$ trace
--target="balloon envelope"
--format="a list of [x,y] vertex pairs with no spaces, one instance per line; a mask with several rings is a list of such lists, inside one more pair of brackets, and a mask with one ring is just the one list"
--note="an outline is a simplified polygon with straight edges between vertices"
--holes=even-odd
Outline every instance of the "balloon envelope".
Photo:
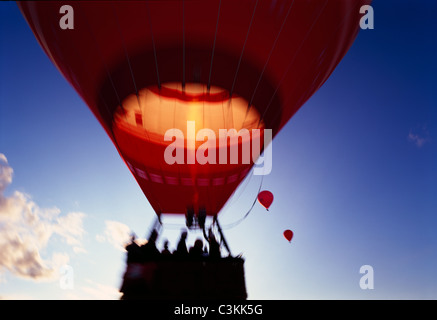
[[[205,208],[207,215],[216,215],[250,170],[256,160],[243,161],[240,152],[237,163],[219,164],[218,129],[250,130],[259,128],[261,137],[264,129],[271,129],[273,138],[303,104],[325,82],[352,44],[359,30],[360,6],[370,4],[371,0],[312,0],[304,1],[202,0],[182,1],[63,1],[62,5],[55,1],[28,1],[18,2],[19,7],[40,44],[50,59],[83,99],[105,130],[156,212],[182,214],[190,207]],[[61,17],[60,7],[68,4],[73,12],[74,29],[63,29],[60,24]],[[216,135],[207,141],[215,143],[206,151],[202,150],[203,142],[188,137],[189,130],[198,135],[203,128],[202,134]],[[204,158],[216,159],[217,163],[188,163],[193,151],[203,151]],[[165,160],[165,153],[171,143],[176,143],[170,152],[171,156],[178,158],[178,149],[183,155],[183,162],[171,163]],[[182,140],[176,142],[176,134],[183,133]],[[242,151],[244,142],[234,142]],[[195,124],[195,128],[189,128],[188,121]],[[227,148],[229,158],[232,143]],[[266,146],[261,141],[260,150]],[[254,139],[252,134],[247,143]]]
[[270,191],[264,190],[265,191],[261,191],[258,195],[258,199],[259,203],[263,206],[268,210],[273,201],[274,197],[272,193]]
[[290,243],[293,237],[293,232],[290,230],[285,230],[283,234],[286,239],[287,239]]

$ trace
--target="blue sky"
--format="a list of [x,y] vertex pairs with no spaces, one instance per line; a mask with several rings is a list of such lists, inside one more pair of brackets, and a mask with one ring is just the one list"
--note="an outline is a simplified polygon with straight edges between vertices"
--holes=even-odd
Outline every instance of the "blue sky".
[[[234,254],[242,253],[245,258],[246,282],[249,299],[437,299],[437,293],[437,144],[437,60],[436,23],[437,3],[430,1],[377,1],[373,3],[375,14],[375,29],[361,31],[351,49],[325,84],[298,112],[273,141],[273,171],[262,180],[262,187],[273,192],[275,199],[268,214],[258,203],[247,219],[224,232]],[[38,261],[43,262],[46,276],[30,277],[13,268],[7,254],[0,255],[0,298],[67,299],[116,299],[124,266],[124,253],[112,244],[127,228],[144,237],[154,219],[154,212],[104,131],[84,103],[62,77],[40,48],[14,2],[0,3],[0,155],[1,170],[0,199],[0,245],[4,250],[14,237],[19,237],[23,246],[33,238]],[[261,182],[260,176],[254,176],[243,185],[220,215],[222,226],[239,219],[251,205]],[[60,288],[57,267],[64,262],[74,269],[74,290]],[[362,290],[359,285],[361,265],[371,265],[374,270],[374,290]],[[179,230],[166,229],[162,236],[175,245]],[[281,236],[284,229],[292,229],[295,235],[290,244]],[[190,235],[189,241],[193,242],[197,235]]]

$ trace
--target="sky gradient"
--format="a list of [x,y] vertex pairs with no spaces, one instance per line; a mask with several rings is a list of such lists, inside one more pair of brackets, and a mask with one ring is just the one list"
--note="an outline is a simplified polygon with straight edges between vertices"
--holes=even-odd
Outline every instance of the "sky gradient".
[[[354,44],[323,87],[303,106],[273,141],[273,170],[262,181],[262,188],[270,190],[276,197],[268,213],[258,203],[246,220],[232,228],[226,228],[225,234],[233,254],[242,253],[245,259],[246,284],[249,299],[437,299],[437,144],[437,60],[437,3],[430,1],[390,1],[374,0],[375,30],[361,30]],[[126,258],[119,241],[131,230],[143,238],[147,233],[156,215],[102,128],[84,103],[56,69],[41,49],[14,2],[0,3],[0,263],[0,299],[117,299]],[[224,227],[241,218],[250,206],[261,183],[261,176],[253,176],[239,188],[219,217]],[[64,264],[72,265],[74,272],[74,289],[61,289],[59,282],[59,267]],[[361,265],[371,265],[374,270],[374,290],[364,290],[359,287]],[[14,268],[18,252],[28,252],[38,269]],[[160,238],[169,238],[172,249],[176,244],[180,228],[167,228]],[[286,228],[294,231],[294,238],[290,244],[281,235]],[[196,234],[189,236],[188,242],[193,244]]]

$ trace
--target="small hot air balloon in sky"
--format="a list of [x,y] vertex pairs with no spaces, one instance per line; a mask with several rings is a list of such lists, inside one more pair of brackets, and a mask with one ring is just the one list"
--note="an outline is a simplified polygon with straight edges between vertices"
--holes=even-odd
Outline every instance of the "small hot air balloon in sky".
[[258,200],[261,205],[265,207],[268,212],[268,210],[273,201],[274,197],[272,193],[270,191],[264,190],[265,191],[261,191],[258,195]]
[[283,234],[286,239],[287,239],[290,243],[292,239],[294,234],[293,233],[291,230],[287,229],[288,230],[285,230]]

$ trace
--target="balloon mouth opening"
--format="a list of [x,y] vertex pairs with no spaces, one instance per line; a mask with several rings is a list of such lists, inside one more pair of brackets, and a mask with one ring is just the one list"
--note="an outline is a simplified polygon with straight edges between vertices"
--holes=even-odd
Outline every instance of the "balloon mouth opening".
[[[117,140],[117,132],[123,131],[142,139],[165,145],[170,144],[165,139],[166,134],[180,130],[184,135],[185,140],[189,140],[187,136],[190,125],[195,131],[195,136],[201,129],[208,129],[218,138],[222,129],[230,130],[235,129],[237,133],[242,129],[246,129],[253,135],[253,129],[264,129],[265,125],[258,110],[241,96],[235,94],[231,95],[228,90],[215,86],[209,87],[205,84],[189,83],[182,85],[182,83],[173,82],[163,84],[159,87],[155,85],[144,88],[138,91],[138,95],[134,94],[127,96],[115,110],[113,120],[113,130]],[[202,143],[196,143],[196,148]],[[259,130],[254,133],[259,135]]]
[[[112,131],[116,146],[131,171],[153,205],[156,212],[164,214],[181,214],[187,211],[188,206],[193,206],[197,210],[204,206],[207,216],[216,215],[235,189],[246,176],[259,154],[264,148],[265,125],[258,110],[239,95],[230,95],[229,91],[220,87],[203,84],[171,82],[142,88],[137,94],[130,94],[119,104],[113,114]],[[171,195],[179,200],[163,209],[160,205]],[[223,129],[233,134],[226,135],[224,142],[220,134]]]

